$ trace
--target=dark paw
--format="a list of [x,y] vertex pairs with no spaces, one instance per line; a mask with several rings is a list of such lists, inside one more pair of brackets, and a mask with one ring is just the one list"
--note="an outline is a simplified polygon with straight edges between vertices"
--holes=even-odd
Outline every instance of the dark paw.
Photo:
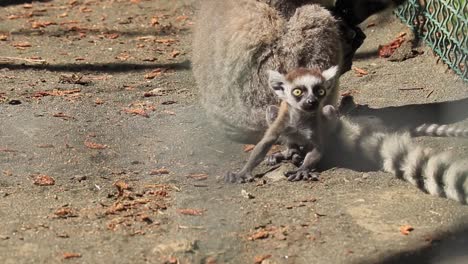
[[228,183],[241,183],[250,182],[254,180],[254,178],[251,174],[243,173],[238,173],[230,172],[231,171],[227,172],[224,178],[225,182]]
[[303,162],[304,158],[300,155],[298,154],[294,154],[293,156],[292,154],[291,161],[295,166],[299,167]]
[[280,152],[276,152],[278,153],[273,153],[272,155],[268,155],[265,160],[265,162],[268,166],[272,166],[276,165],[280,163],[284,160],[286,159],[284,155]]
[[288,181],[303,181],[301,180],[308,181],[318,181],[319,174],[318,173],[311,170],[303,169],[299,169],[297,170],[285,172],[285,175],[288,179]]

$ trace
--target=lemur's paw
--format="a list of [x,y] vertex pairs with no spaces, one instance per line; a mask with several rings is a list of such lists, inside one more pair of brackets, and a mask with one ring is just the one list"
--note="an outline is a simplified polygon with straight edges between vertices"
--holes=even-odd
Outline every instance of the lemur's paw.
[[281,152],[277,152],[267,156],[265,160],[265,163],[270,166],[273,166],[281,163],[282,161],[286,159],[286,157]]
[[227,172],[224,178],[225,182],[228,183],[240,183],[251,182],[255,179],[254,178],[250,173],[235,173],[230,171],[228,172]]
[[304,169],[298,169],[296,170],[285,172],[285,175],[288,179],[288,181],[318,181],[319,173],[315,172],[314,170]]
[[291,161],[294,165],[299,167],[303,162],[304,158],[299,154],[293,154],[291,158]]

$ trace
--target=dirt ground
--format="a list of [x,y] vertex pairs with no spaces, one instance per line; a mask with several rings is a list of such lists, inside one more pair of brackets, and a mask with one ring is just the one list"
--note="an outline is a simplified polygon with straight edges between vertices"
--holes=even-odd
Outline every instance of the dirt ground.
[[[249,184],[225,185],[221,179],[226,171],[239,168],[247,157],[242,145],[227,141],[209,127],[198,103],[196,85],[190,70],[190,42],[195,7],[189,1],[139,0],[53,0],[21,5],[3,5],[0,9],[0,258],[2,263],[371,263],[468,263],[468,207],[449,200],[430,196],[388,174],[379,172],[360,172],[342,168],[328,169],[321,174],[320,181],[291,183],[284,180],[275,181],[265,178]],[[371,18],[364,27],[368,38],[356,57],[355,66],[366,71],[366,75],[360,76],[354,71],[347,72],[341,80],[343,92],[352,92],[360,104],[368,104],[373,108],[448,101],[468,97],[468,86],[452,73],[424,46],[419,49],[425,53],[401,62],[392,62],[375,56],[378,45],[388,43],[407,28],[395,19]],[[416,139],[422,143],[441,150],[450,149],[463,155],[467,154],[467,139]],[[415,229],[407,235],[401,234],[400,229],[405,224]],[[455,119],[466,119],[468,111],[459,111]],[[245,191],[254,197],[245,197]]]

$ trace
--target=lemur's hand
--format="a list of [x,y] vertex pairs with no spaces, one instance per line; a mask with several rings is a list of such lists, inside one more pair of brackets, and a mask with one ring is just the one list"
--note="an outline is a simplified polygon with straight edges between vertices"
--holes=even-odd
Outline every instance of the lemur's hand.
[[251,174],[252,173],[245,173],[241,172],[235,173],[230,171],[228,172],[227,172],[224,178],[225,182],[230,183],[240,183],[251,182],[255,179],[254,178]]

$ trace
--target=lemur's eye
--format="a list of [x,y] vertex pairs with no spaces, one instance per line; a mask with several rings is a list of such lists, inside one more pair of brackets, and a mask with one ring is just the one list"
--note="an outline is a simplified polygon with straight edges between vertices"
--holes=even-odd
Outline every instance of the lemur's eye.
[[303,93],[303,91],[301,89],[297,88],[293,90],[292,93],[294,96],[298,97],[302,95]]
[[318,90],[317,88],[317,92],[316,90],[318,96],[324,96],[326,92],[324,89],[320,88]]

